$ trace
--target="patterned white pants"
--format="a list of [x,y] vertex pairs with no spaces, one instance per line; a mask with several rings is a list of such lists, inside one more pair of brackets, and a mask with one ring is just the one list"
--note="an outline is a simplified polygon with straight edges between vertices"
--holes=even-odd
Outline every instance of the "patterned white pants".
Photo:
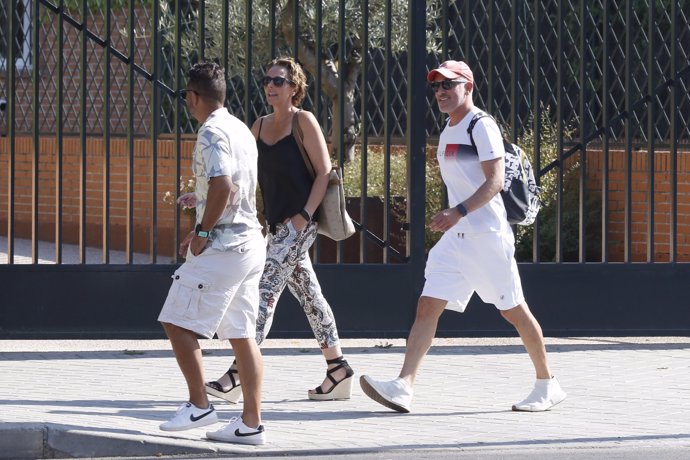
[[322,293],[308,253],[317,236],[317,223],[311,222],[301,231],[297,232],[289,220],[287,224],[277,224],[275,234],[268,233],[266,260],[259,286],[260,300],[256,339],[257,343],[261,344],[268,334],[273,320],[276,305],[286,285],[292,294],[297,298],[305,313],[320,348],[329,348],[340,344],[334,316],[331,308]]

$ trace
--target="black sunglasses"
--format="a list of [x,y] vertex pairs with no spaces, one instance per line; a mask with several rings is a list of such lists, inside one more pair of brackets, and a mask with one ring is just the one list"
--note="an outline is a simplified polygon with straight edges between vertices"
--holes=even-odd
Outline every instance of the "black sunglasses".
[[468,82],[464,80],[449,80],[445,79],[447,80],[437,81],[431,82],[429,85],[435,93],[441,88],[444,90],[449,90],[459,84],[463,84]]
[[266,87],[270,83],[272,82],[276,87],[282,87],[285,83],[286,82],[290,84],[294,83],[290,80],[284,77],[280,76],[272,77],[268,76],[264,76],[261,81],[262,85],[262,86]]

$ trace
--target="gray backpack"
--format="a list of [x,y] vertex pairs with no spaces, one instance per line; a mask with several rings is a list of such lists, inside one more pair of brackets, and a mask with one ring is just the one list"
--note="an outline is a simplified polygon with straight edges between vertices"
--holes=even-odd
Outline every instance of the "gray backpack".
[[[510,224],[531,225],[536,218],[542,203],[540,199],[541,189],[537,186],[532,166],[527,156],[521,148],[515,144],[507,142],[504,138],[503,142],[506,153],[505,158],[505,177],[504,186],[501,194]],[[471,120],[468,128],[468,132],[474,152],[478,153],[472,133],[473,128],[479,119],[486,117],[494,118],[484,112],[479,112]]]

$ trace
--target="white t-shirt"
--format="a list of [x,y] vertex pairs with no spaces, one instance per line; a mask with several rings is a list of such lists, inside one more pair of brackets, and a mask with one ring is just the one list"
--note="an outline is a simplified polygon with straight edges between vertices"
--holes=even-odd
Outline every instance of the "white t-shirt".
[[[440,136],[437,154],[441,174],[448,191],[449,206],[455,206],[470,197],[486,180],[480,162],[506,156],[500,129],[490,117],[483,117],[474,125],[473,134],[478,153],[478,157],[471,149],[471,141],[467,130],[474,115],[482,110],[475,107],[454,127],[447,124]],[[463,217],[450,231],[468,233],[500,232],[510,228],[507,219],[505,208],[500,194],[496,194],[487,204]]]
[[240,245],[260,234],[261,225],[256,216],[257,161],[258,155],[255,139],[248,127],[240,120],[229,113],[225,107],[214,111],[200,127],[193,155],[193,169],[196,180],[195,192],[197,200],[196,212],[197,222],[201,224],[206,205],[210,178],[227,175],[231,181],[231,192],[226,208],[209,235],[210,247],[220,250],[226,250]]

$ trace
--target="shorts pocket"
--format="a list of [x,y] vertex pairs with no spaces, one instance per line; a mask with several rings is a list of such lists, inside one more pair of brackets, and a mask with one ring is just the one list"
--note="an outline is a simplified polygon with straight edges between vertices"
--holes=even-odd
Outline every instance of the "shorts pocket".
[[173,284],[176,288],[175,295],[179,313],[184,316],[191,319],[197,319],[199,314],[199,310],[203,297],[212,292],[212,286],[209,282],[198,276],[192,275],[188,273],[176,273],[172,276],[173,280]]

